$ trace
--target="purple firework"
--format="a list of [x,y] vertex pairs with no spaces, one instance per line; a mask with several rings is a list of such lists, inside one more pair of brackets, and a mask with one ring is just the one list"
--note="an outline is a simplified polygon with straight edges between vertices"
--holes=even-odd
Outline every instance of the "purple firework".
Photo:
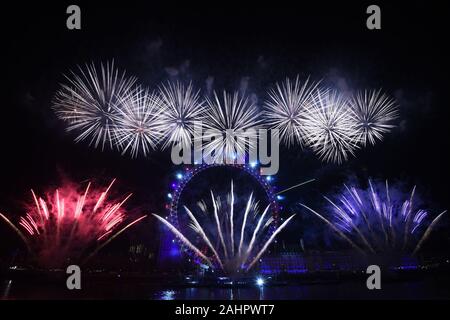
[[417,252],[428,237],[435,225],[446,212],[446,209],[431,221],[427,210],[419,208],[420,204],[415,197],[415,186],[409,194],[402,193],[399,188],[389,188],[388,182],[373,182],[369,180],[369,186],[365,189],[345,185],[338,195],[332,199],[328,197],[324,197],[328,203],[327,211],[331,214],[330,220],[302,203],[301,205],[317,216],[327,224],[344,239],[357,249],[364,252],[377,253],[391,251],[410,251],[414,246],[413,255]]

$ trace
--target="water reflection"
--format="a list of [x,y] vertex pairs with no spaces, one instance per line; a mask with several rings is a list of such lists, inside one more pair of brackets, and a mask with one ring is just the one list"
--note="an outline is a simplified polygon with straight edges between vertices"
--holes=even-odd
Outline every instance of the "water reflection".
[[9,293],[11,288],[12,282],[12,280],[5,280],[3,284],[2,293],[1,299],[7,299],[9,297]]
[[210,300],[238,300],[243,299],[262,300],[266,299],[265,294],[266,287],[262,286],[261,287],[249,288],[207,288],[195,287],[187,288],[175,291],[173,290],[162,290],[157,292],[154,296],[156,300],[168,300],[185,299],[189,300],[193,299]]
[[259,289],[259,300],[264,300],[264,286],[260,286]]
[[157,300],[174,300],[176,295],[176,292],[172,290],[164,290],[157,294]]
[[182,287],[172,286],[164,287],[150,284],[122,283],[113,283],[106,281],[85,284],[84,290],[67,290],[65,286],[61,286],[58,282],[48,283],[13,280],[0,280],[0,299],[137,299],[148,298],[160,300],[272,300],[285,299],[289,300],[318,299],[444,299],[450,299],[448,288],[450,281],[448,277],[443,276],[400,282],[389,282],[383,283],[383,290],[368,290],[364,281],[306,284],[275,286],[257,283],[253,285],[238,287]]
[[[367,290],[365,283],[356,282],[352,283],[326,284],[301,285],[283,286],[261,286],[234,288],[196,287],[177,289],[176,291],[164,290],[159,291],[155,299],[163,299],[168,296],[172,299],[179,300],[262,300],[272,300],[285,299],[289,300],[318,299],[423,299],[448,297],[448,294],[434,285],[426,282],[418,281],[419,282],[386,283],[384,288],[376,292]],[[169,296],[166,292],[171,292]]]

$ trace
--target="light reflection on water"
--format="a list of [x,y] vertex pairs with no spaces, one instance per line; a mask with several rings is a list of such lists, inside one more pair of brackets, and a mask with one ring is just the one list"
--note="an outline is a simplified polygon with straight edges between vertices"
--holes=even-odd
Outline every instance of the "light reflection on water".
[[3,282],[2,291],[1,299],[6,299],[8,298],[12,283],[12,280],[6,280]]
[[58,282],[45,283],[13,280],[8,279],[0,280],[0,299],[7,299],[145,299],[168,300],[280,300],[329,299],[450,299],[450,294],[448,290],[449,278],[443,276],[402,282],[395,282],[383,283],[383,290],[368,290],[364,281],[318,284],[300,284],[280,286],[273,286],[269,285],[240,287],[166,287],[149,284],[139,284],[127,282],[116,282],[102,281],[85,283],[83,290],[69,290]]
[[164,290],[161,292],[159,292],[155,295],[157,296],[156,300],[174,300],[175,298],[176,292],[172,290]]
[[193,287],[189,288],[185,288],[177,290],[163,290],[159,291],[154,294],[154,299],[158,300],[195,299],[206,299],[229,300],[249,299],[258,300],[264,300],[265,298],[264,294],[265,290],[265,287],[249,288],[212,288]]
[[442,290],[433,283],[423,282],[417,282],[389,283],[384,284],[383,290],[368,290],[364,282],[358,283],[326,284],[279,286],[245,287],[237,288],[224,288],[202,287],[180,288],[175,291],[165,290],[157,291],[153,297],[158,300],[163,299],[168,296],[167,292],[170,292],[170,298],[176,300],[285,300],[346,299],[425,299],[436,298],[440,299],[444,298],[448,299],[449,295]]

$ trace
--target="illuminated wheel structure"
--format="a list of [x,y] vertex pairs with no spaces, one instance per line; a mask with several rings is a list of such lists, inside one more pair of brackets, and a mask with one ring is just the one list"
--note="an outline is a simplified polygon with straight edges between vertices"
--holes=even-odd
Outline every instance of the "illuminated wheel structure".
[[[198,165],[186,166],[183,170],[183,172],[177,172],[175,181],[172,182],[170,186],[171,191],[167,195],[169,201],[166,205],[166,209],[168,210],[168,215],[167,219],[179,230],[180,226],[178,216],[179,204],[180,198],[183,192],[193,178],[199,174],[209,169],[219,167],[234,168],[245,172],[262,187],[267,197],[268,203],[270,203],[270,209],[271,215],[274,220],[265,237],[266,241],[271,236],[278,226],[281,208],[277,200],[276,187],[271,184],[273,180],[273,176],[265,176],[261,175],[259,166],[255,164],[200,164]],[[183,252],[190,256],[197,264],[202,264],[202,260],[195,255],[189,248],[186,248],[182,241],[175,237],[174,239]]]

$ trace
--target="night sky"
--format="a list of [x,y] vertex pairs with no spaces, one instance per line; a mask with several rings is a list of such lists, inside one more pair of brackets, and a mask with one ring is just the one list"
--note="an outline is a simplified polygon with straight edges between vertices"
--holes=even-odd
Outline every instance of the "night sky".
[[[177,169],[172,166],[169,152],[156,152],[145,158],[132,159],[117,152],[95,149],[83,142],[73,143],[74,134],[65,132],[63,123],[57,119],[50,107],[53,96],[67,73],[78,64],[114,60],[117,66],[138,77],[139,82],[153,89],[162,81],[173,80],[192,81],[195,86],[205,92],[208,79],[213,79],[213,90],[238,90],[246,86],[248,94],[255,95],[260,103],[265,100],[267,90],[277,82],[297,75],[323,81],[328,86],[344,91],[381,88],[396,99],[400,107],[399,126],[373,147],[367,147],[357,151],[356,156],[340,166],[325,164],[307,150],[281,148],[280,170],[275,182],[281,189],[314,177],[318,181],[307,187],[287,193],[285,216],[295,208],[298,200],[320,208],[322,194],[332,193],[348,179],[366,181],[369,177],[401,181],[409,188],[416,184],[428,207],[436,214],[449,207],[449,83],[446,23],[449,12],[428,1],[385,4],[377,1],[382,11],[382,30],[370,31],[365,27],[367,2],[355,4],[330,4],[315,0],[314,5],[303,1],[277,2],[272,5],[261,2],[244,4],[240,1],[214,2],[191,4],[157,4],[152,1],[126,2],[126,7],[110,2],[72,2],[59,1],[46,4],[14,4],[2,13],[3,93],[0,132],[1,141],[0,212],[19,216],[24,200],[28,200],[30,187],[43,192],[60,181],[62,175],[78,181],[94,178],[103,183],[117,176],[119,192],[135,192],[129,206],[143,211],[162,213],[170,181]],[[309,234],[311,230],[326,229],[318,220],[298,211],[299,216],[282,237],[288,242],[298,243],[298,233]],[[127,238],[152,244],[156,234],[155,221],[151,219],[117,241],[127,245]],[[82,30],[71,31],[66,28],[66,7],[73,3],[79,4],[82,12]],[[0,255],[20,244],[15,235],[0,222]],[[442,250],[449,244],[448,229],[441,228],[431,243]],[[312,237],[309,245],[314,247],[322,240]],[[448,214],[442,221],[443,226],[450,226]]]

